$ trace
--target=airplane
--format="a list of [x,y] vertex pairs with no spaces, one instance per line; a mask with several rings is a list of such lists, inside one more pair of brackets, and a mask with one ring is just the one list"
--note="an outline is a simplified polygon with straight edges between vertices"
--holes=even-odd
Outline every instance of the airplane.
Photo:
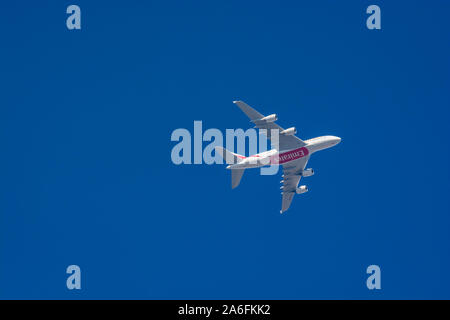
[[[297,132],[295,127],[284,129],[275,123],[278,119],[276,114],[265,116],[254,109],[242,101],[233,101],[248,117],[257,129],[264,129],[263,134],[271,141],[273,149],[254,155],[247,157],[232,152],[222,147],[216,146],[215,151],[222,156],[228,165],[226,168],[231,170],[232,184],[232,190],[239,185],[245,169],[253,168],[257,168],[269,165],[282,165],[283,169],[281,192],[282,196],[282,204],[280,214],[288,210],[295,194],[301,194],[307,192],[308,188],[304,185],[298,187],[301,177],[307,177],[312,176],[314,172],[312,168],[305,169],[310,156],[315,152],[335,146],[341,142],[341,138],[329,135],[318,137],[303,141],[295,135]],[[278,139],[272,137],[273,133],[278,133]]]

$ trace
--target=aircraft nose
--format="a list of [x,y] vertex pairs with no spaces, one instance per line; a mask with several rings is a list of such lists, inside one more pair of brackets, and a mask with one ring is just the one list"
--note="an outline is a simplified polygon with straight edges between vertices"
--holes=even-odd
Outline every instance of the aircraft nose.
[[341,142],[341,138],[339,137],[335,137],[335,144],[339,144]]

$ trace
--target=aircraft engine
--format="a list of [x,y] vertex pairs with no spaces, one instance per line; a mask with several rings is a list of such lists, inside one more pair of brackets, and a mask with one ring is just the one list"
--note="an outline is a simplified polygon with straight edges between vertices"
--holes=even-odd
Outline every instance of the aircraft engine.
[[303,170],[301,175],[304,177],[308,177],[314,175],[314,170],[310,168]]
[[269,115],[258,120],[261,121],[270,122],[274,122],[278,120],[277,116],[276,114],[273,114]]
[[287,136],[296,134],[297,132],[296,128],[295,127],[291,127],[291,128],[286,129],[280,132],[281,135],[287,135]]
[[300,186],[300,187],[296,189],[296,193],[299,194],[300,194],[304,193],[308,191],[308,187],[307,189],[306,185],[304,185]]

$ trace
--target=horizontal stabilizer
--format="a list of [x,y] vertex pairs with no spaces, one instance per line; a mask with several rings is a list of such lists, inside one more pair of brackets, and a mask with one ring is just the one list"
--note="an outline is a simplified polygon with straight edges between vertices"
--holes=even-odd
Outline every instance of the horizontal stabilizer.
[[240,183],[242,177],[245,169],[233,169],[231,170],[232,174],[232,189],[236,188]]
[[215,147],[215,152],[221,155],[225,161],[226,164],[234,164],[239,163],[242,159],[246,158],[245,157],[232,152],[222,147],[218,146]]

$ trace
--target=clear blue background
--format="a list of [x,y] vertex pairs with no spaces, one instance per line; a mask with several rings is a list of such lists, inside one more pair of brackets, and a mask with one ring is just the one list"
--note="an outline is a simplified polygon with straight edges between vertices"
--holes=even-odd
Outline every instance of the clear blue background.
[[[450,215],[449,133],[450,37],[448,1],[174,1],[74,1],[17,1],[0,3],[0,148],[0,298],[116,299],[228,298],[281,299],[363,299],[450,298]],[[241,98],[265,114],[278,113],[281,127],[297,126],[298,136],[305,139],[328,134],[343,137],[339,146],[313,155],[309,163],[317,175],[304,179],[311,192],[295,198],[289,211],[280,216],[279,176],[260,176],[258,170],[247,171],[239,188],[231,191],[229,172],[221,165],[174,165],[171,161],[171,132],[177,128],[193,129],[193,120],[202,120],[204,128],[249,128],[248,118],[231,101]],[[82,31],[69,31],[66,27],[66,7],[74,2],[82,8]],[[82,291],[70,291],[65,287],[67,265],[78,264],[82,271]],[[371,4],[379,4],[382,15],[382,30],[367,30],[365,9]],[[381,291],[366,289],[366,268],[373,263],[381,266]]]

